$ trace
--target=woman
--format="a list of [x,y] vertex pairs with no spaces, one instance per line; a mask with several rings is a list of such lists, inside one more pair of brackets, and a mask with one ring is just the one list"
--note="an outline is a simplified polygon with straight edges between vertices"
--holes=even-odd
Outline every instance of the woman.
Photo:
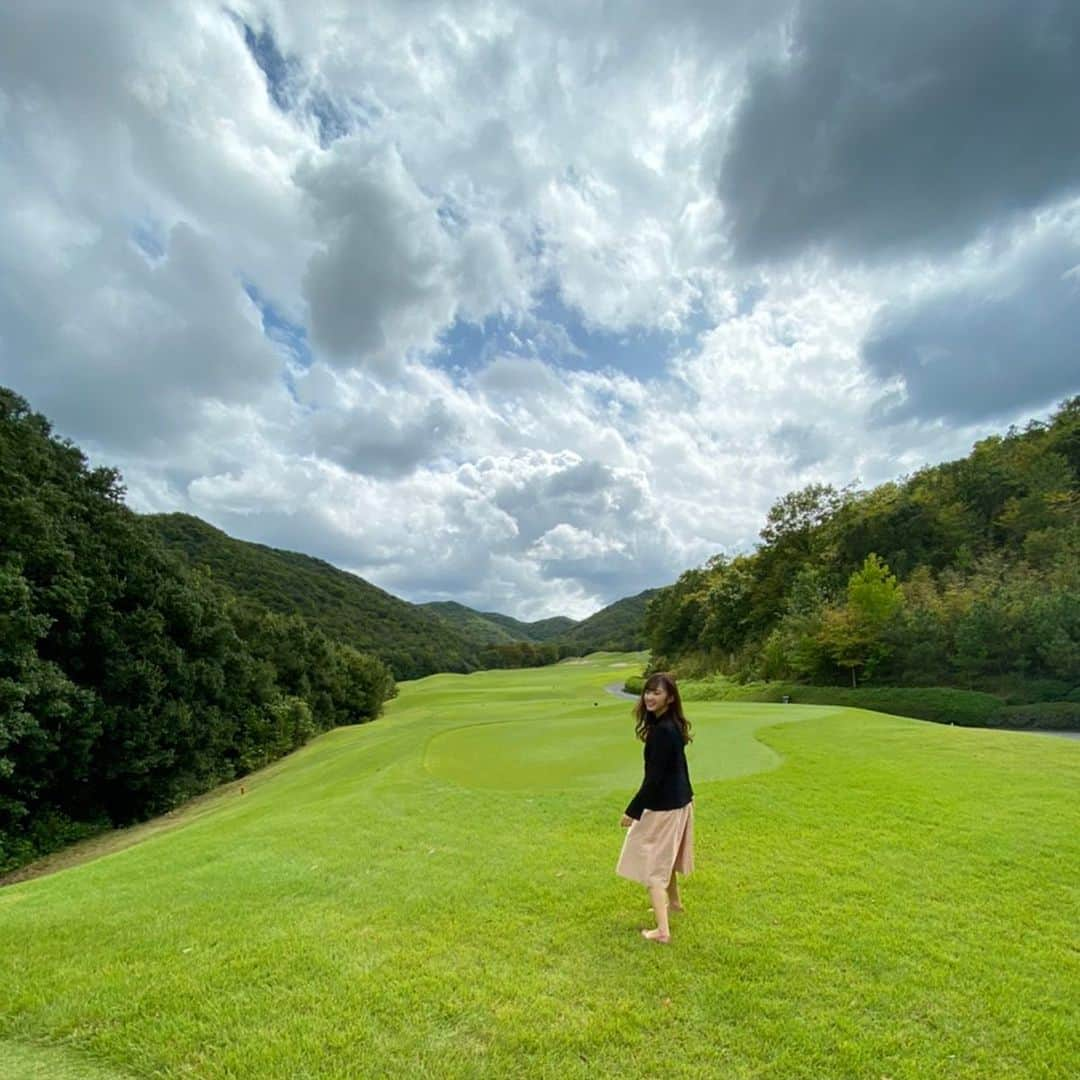
[[683,911],[675,873],[688,874],[693,870],[693,795],[684,748],[691,740],[689,724],[684,715],[677,687],[672,676],[662,673],[649,676],[635,708],[636,734],[644,743],[645,780],[623,814],[621,825],[628,829],[616,873],[647,886],[656,920],[656,928],[642,931],[644,938],[660,943],[670,942],[669,911]]

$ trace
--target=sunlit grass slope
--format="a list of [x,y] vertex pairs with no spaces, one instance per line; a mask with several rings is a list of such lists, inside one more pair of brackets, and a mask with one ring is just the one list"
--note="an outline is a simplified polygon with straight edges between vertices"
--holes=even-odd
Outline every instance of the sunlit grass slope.
[[1080,1060],[1077,868],[1080,864],[1080,744],[1047,736],[959,729],[834,707],[693,703],[689,757],[697,791],[697,873],[688,880],[670,948],[645,943],[636,931],[647,919],[644,891],[612,874],[622,838],[618,819],[641,774],[628,703],[603,692],[637,657],[600,655],[554,668],[432,677],[407,685],[376,724],[332,732],[276,766],[132,847],[52,875],[0,889],[0,1077],[717,1077],[1028,1078],[1073,1076]]

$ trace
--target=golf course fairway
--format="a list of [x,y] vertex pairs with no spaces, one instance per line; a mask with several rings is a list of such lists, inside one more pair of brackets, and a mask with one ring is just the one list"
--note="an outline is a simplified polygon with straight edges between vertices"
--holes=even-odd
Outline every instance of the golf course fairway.
[[641,745],[633,738],[632,703],[603,689],[642,668],[639,654],[599,654],[547,668],[435,676],[404,685],[378,721],[325,734],[288,758],[158,820],[96,843],[97,856],[0,889],[0,1078],[144,1078],[593,1077],[874,1078],[1066,1078],[1080,1073],[1080,743],[1048,736],[954,728],[842,707],[687,702],[695,739],[687,751],[696,795],[696,871],[682,886],[687,913],[673,916],[671,946],[646,943],[637,932],[651,920],[645,890],[613,875],[622,840],[619,817],[641,779]]

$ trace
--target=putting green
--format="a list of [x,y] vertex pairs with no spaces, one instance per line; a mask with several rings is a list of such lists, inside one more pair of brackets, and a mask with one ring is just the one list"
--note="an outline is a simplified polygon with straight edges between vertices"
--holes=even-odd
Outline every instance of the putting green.
[[[431,774],[464,787],[507,790],[537,790],[552,789],[604,791],[621,788],[631,793],[640,781],[642,770],[640,747],[635,746],[630,702],[614,699],[582,717],[579,707],[573,715],[524,720],[472,723],[439,732],[429,739],[424,754],[424,768]],[[734,778],[775,768],[783,759],[755,737],[759,728],[777,725],[776,706],[721,703],[695,703],[688,710],[695,739],[687,751],[693,782],[697,783]],[[789,706],[783,717],[791,721],[820,718],[837,710],[829,706]]]

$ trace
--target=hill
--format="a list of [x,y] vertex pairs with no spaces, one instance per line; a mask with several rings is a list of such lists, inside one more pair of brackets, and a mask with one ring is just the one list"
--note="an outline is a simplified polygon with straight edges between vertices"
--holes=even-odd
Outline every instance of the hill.
[[522,642],[540,643],[565,640],[566,632],[577,625],[576,621],[563,615],[533,622],[524,622],[496,612],[480,612],[459,603],[451,601],[426,602],[420,606],[432,611],[456,627],[470,640],[486,645]]
[[496,612],[480,612],[453,601],[440,601],[414,605],[390,594],[363,579],[316,558],[234,538],[194,516],[176,513],[145,516],[145,520],[169,548],[181,554],[189,564],[209,569],[214,579],[242,598],[274,612],[300,615],[334,639],[379,657],[389,665],[398,680],[422,677],[437,672],[468,672],[480,667],[518,665],[518,650],[500,652],[504,647],[519,644],[558,646],[557,650],[532,651],[528,663],[546,662],[559,657],[596,651],[644,648],[645,606],[656,589],[622,599],[580,622],[559,616],[527,623]]
[[628,651],[643,649],[647,644],[644,627],[646,610],[649,600],[661,590],[650,589],[633,596],[619,600],[577,624],[559,640],[578,647],[584,653],[601,650]]
[[194,516],[177,513],[144,517],[169,548],[182,554],[191,565],[208,568],[214,579],[241,597],[272,611],[301,615],[332,638],[379,657],[390,666],[396,679],[418,678],[437,672],[466,672],[478,667],[476,640],[431,611],[393,596],[363,579],[310,556],[236,539]]
[[528,640],[538,643],[562,641],[567,640],[567,631],[576,626],[577,622],[569,617],[561,616],[525,623],[508,616],[493,612],[483,612],[483,617],[509,630],[512,634],[521,635],[517,640]]
[[423,609],[431,612],[455,628],[468,639],[483,645],[493,645],[508,644],[520,640],[532,641],[533,639],[522,634],[516,634],[509,628],[497,622],[486,613],[481,613],[454,601],[434,601],[418,605]]

